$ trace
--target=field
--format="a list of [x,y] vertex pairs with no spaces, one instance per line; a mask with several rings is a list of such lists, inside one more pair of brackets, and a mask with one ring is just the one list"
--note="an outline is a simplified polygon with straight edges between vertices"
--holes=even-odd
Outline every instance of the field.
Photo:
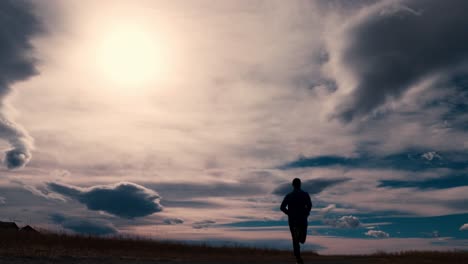
[[[269,263],[278,264],[295,263],[290,251],[242,247],[214,247],[200,244],[196,245],[152,240],[148,239],[123,237],[99,237],[49,233],[35,234],[29,234],[18,232],[0,233],[0,263],[25,264],[73,263],[80,264],[102,264],[113,263],[122,264],[151,263],[155,264],[164,263],[192,263],[196,264],[223,263],[231,264],[238,263]],[[330,264],[345,263],[406,263],[410,264],[427,263],[468,263],[468,252],[454,252],[404,252],[391,254],[381,253],[370,255],[342,256],[321,256],[313,252],[303,252],[305,263],[326,263]]]

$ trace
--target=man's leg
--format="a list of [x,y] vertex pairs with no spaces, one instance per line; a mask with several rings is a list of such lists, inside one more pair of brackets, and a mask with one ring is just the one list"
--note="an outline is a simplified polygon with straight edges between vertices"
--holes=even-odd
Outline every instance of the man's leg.
[[294,255],[298,261],[298,263],[302,263],[302,260],[300,252],[300,248],[299,239],[300,238],[299,229],[298,227],[294,225],[290,225],[290,230],[291,232],[293,245]]
[[306,240],[307,234],[307,225],[308,227],[307,219],[298,227],[299,233],[299,242],[302,244],[304,244]]

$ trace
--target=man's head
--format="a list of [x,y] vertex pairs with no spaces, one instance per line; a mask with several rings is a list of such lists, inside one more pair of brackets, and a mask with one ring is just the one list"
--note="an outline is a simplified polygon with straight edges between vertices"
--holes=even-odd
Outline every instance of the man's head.
[[300,189],[301,187],[301,180],[299,178],[295,178],[292,182],[292,187],[293,185],[294,189]]

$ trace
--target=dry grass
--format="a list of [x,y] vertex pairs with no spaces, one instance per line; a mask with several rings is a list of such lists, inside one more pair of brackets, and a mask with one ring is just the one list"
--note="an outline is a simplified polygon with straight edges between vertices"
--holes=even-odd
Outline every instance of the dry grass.
[[[52,233],[30,234],[26,234],[19,232],[12,232],[10,233],[2,233],[0,241],[0,256],[17,257],[37,257],[56,258],[65,256],[88,257],[106,257],[127,258],[150,259],[176,259],[180,260],[189,259],[197,259],[202,260],[219,259],[232,260],[249,258],[253,258],[261,260],[291,258],[291,251],[235,246],[214,247],[202,244],[188,244],[164,241],[158,241],[149,239],[133,237],[114,236],[110,237],[102,237]],[[316,255],[316,253],[310,252],[303,253],[309,256]]]
[[468,263],[468,251],[452,250],[454,251],[406,251],[390,253],[384,252],[379,252],[368,255],[345,255],[325,256],[321,256],[318,258],[323,258],[329,261],[324,263],[379,263],[412,264],[437,264],[442,263],[446,264],[459,263]]
[[452,250],[454,251],[408,251],[392,253],[379,252],[372,255],[373,256],[386,259],[392,261],[396,263],[442,263],[468,263],[468,251]]

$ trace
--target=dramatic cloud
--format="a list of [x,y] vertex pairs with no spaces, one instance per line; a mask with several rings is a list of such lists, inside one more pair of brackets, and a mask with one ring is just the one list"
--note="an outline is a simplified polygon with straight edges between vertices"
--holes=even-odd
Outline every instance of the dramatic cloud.
[[377,238],[388,238],[389,236],[389,234],[383,231],[377,230],[370,230],[366,232],[365,235]]
[[12,148],[5,153],[4,162],[9,169],[14,169],[24,166],[31,158],[32,139],[24,128],[10,120],[5,112],[5,98],[9,93],[12,85],[16,82],[24,80],[38,73],[35,66],[36,61],[32,56],[33,48],[31,42],[31,38],[42,32],[42,25],[34,13],[32,5],[27,1],[21,1],[7,0],[0,2],[0,104],[0,138],[8,141]]
[[466,223],[462,225],[459,229],[461,231],[467,231],[468,229],[468,223]]
[[184,220],[179,218],[167,218],[163,220],[163,223],[167,225],[175,225],[184,223]]
[[107,235],[114,234],[118,233],[117,229],[110,223],[100,220],[91,220],[73,217],[67,217],[63,215],[59,214],[53,214],[49,217],[55,224],[59,224],[64,228],[80,234],[97,235]]
[[[317,178],[319,179],[315,179],[307,180],[302,182],[302,186],[301,188],[306,191],[310,194],[317,194],[321,192],[325,189],[334,185],[348,181],[351,179],[343,178],[333,179],[329,179]],[[291,183],[283,183],[275,189],[272,193],[278,195],[285,195],[293,190],[292,189]]]
[[0,205],[7,203],[6,202],[6,198],[0,196]]
[[81,188],[73,186],[55,183],[47,183],[50,190],[71,198],[76,200],[86,205],[88,209],[104,211],[111,214],[124,218],[132,218],[145,216],[162,211],[162,207],[159,203],[160,197],[157,193],[140,185],[127,182],[122,182],[114,185],[104,186],[96,186],[89,188]]
[[201,221],[195,222],[192,224],[192,228],[196,229],[200,229],[209,227],[216,223],[215,221],[211,220],[205,220]]
[[357,217],[353,216],[343,216],[338,219],[324,219],[323,222],[328,225],[339,228],[346,228],[351,229],[359,227],[361,225],[360,221]]
[[[213,5],[201,5],[194,1],[179,2],[127,1],[115,9],[102,1],[81,1],[77,3],[50,1],[34,1],[38,14],[53,34],[33,41],[41,57],[40,76],[10,86],[16,96],[0,97],[0,102],[10,103],[20,110],[15,120],[15,111],[0,111],[24,126],[34,139],[38,151],[30,150],[34,157],[21,171],[5,169],[0,180],[0,196],[7,200],[0,207],[0,212],[5,217],[42,226],[51,225],[78,233],[113,234],[117,231],[174,240],[241,243],[285,249],[291,248],[286,216],[278,209],[283,195],[292,190],[291,181],[294,177],[302,178],[304,190],[311,193],[314,205],[309,221],[320,254],[371,253],[378,250],[391,252],[403,249],[444,250],[468,242],[468,231],[458,230],[467,222],[466,203],[468,196],[467,160],[468,100],[468,74],[458,73],[461,78],[454,80],[450,66],[434,67],[437,58],[427,55],[427,48],[440,45],[434,56],[450,52],[450,36],[431,36],[447,19],[466,20],[451,14],[450,2],[437,14],[433,14],[432,1],[389,0],[301,1],[263,1],[253,4],[242,1],[218,1]],[[161,40],[161,72],[146,84],[122,85],[99,73],[94,66],[100,49],[96,47],[117,35],[131,33],[133,29],[125,30],[127,21]],[[10,164],[21,164],[27,157],[11,151]],[[431,17],[427,26],[411,30],[416,20]],[[118,75],[117,68],[111,62],[105,70]],[[417,35],[430,36],[430,41],[404,33],[412,31]],[[14,149],[8,141],[3,142],[0,134],[3,150]],[[445,240],[431,238],[433,229]],[[172,18],[184,9],[184,19]],[[446,65],[456,65],[451,54]],[[53,220],[49,215],[55,212],[63,214]],[[389,24],[387,32],[379,31],[376,27],[387,29],[382,21]],[[0,22],[6,17],[0,8]],[[428,61],[423,64],[419,56]]]
[[285,170],[289,169],[313,167],[326,167],[339,166],[355,168],[369,168],[392,169],[414,171],[431,170],[437,168],[444,168],[457,170],[468,169],[468,164],[466,160],[468,157],[468,153],[459,151],[445,152],[438,153],[436,157],[434,154],[435,152],[405,151],[382,156],[377,156],[364,153],[357,157],[327,156],[303,157],[280,166],[281,169]]
[[336,209],[336,205],[335,204],[331,204],[323,208],[321,208],[319,212],[324,215],[330,212],[335,209]]
[[446,1],[430,0],[408,0],[406,1],[385,1],[373,6],[366,8],[355,17],[340,33],[341,39],[332,38],[328,43],[331,60],[329,66],[334,67],[339,88],[343,93],[343,100],[339,104],[337,116],[346,121],[368,114],[392,98],[398,98],[414,85],[426,79],[449,74],[468,61],[468,47],[464,44],[468,39],[468,18],[464,11],[468,6],[468,2],[461,0]]

